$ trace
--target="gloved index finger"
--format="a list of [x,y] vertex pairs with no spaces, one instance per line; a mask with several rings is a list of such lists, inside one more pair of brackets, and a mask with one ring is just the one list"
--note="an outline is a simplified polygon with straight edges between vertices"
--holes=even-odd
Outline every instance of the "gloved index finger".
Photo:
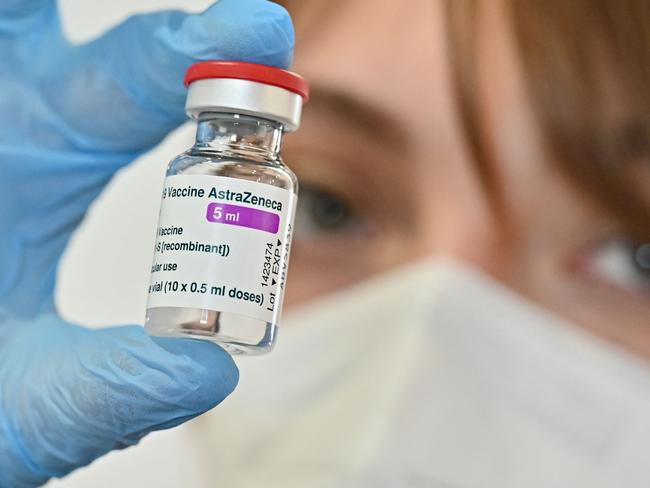
[[[132,17],[99,39],[78,49],[72,68],[47,84],[48,98],[54,107],[65,119],[65,125],[77,147],[110,151],[134,151],[146,149],[157,143],[173,128],[185,120],[184,105],[186,90],[183,84],[184,73],[193,62],[210,59],[236,60],[260,63],[280,67],[287,67],[291,61],[294,39],[293,27],[288,13],[281,6],[266,0],[220,0],[201,14],[188,14],[176,10]],[[93,117],[93,124],[87,124],[88,117]]]

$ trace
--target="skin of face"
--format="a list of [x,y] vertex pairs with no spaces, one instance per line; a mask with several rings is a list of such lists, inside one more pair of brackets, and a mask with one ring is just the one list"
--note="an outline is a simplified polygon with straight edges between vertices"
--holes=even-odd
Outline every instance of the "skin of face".
[[[485,133],[496,160],[493,172],[505,207],[497,213],[486,192],[466,144],[455,105],[442,2],[433,0],[411,0],[408,5],[388,0],[353,0],[331,4],[323,0],[303,1],[294,18],[298,39],[294,68],[312,83],[312,100],[305,110],[302,129],[285,140],[284,158],[300,178],[301,191],[286,299],[289,306],[355,283],[427,255],[449,256],[472,264],[551,311],[635,353],[650,358],[650,279],[625,262],[627,250],[619,244],[627,237],[624,228],[563,175],[544,146],[530,103],[513,38],[501,2],[492,2],[478,26],[480,112]],[[619,265],[612,272],[611,261]]]

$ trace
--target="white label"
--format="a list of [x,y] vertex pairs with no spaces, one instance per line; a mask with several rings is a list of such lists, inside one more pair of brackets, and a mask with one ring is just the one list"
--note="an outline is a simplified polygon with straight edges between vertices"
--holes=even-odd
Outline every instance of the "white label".
[[293,192],[261,183],[227,177],[203,175],[177,175],[167,177],[165,181],[149,289],[148,307],[180,307],[206,309],[239,314],[276,324],[280,314],[286,277],[296,198]]

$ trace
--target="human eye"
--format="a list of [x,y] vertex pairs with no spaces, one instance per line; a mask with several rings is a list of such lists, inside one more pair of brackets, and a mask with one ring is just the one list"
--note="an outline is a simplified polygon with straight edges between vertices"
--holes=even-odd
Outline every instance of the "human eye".
[[594,247],[585,261],[585,268],[589,275],[602,283],[611,287],[615,287],[629,294],[650,300],[650,242],[640,243],[624,239],[610,239]]
[[361,218],[353,209],[351,204],[343,197],[324,187],[314,184],[301,184],[300,194],[296,211],[296,231],[301,238],[320,238],[339,237],[352,232],[361,224]]

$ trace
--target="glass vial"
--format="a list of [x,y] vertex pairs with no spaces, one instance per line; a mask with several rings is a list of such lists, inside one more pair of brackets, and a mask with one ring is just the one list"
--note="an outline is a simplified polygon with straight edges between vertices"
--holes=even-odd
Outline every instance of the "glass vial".
[[205,62],[192,65],[185,78],[189,89],[186,109],[189,115],[198,120],[196,141],[193,147],[170,162],[166,173],[150,282],[145,327],[149,335],[188,337],[216,342],[232,354],[257,354],[269,351],[275,342],[286,280],[298,185],[295,175],[283,162],[280,156],[283,133],[298,129],[302,104],[308,99],[308,86],[304,79],[287,71],[255,64],[228,62]]

